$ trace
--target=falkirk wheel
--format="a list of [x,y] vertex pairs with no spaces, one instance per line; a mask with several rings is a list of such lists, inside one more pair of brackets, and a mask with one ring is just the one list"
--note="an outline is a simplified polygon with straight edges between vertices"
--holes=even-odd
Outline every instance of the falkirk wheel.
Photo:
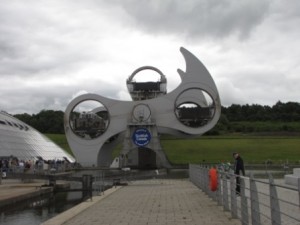
[[[219,119],[221,112],[221,104],[217,88],[211,76],[206,68],[194,55],[184,48],[179,48],[186,62],[186,71],[178,70],[181,80],[179,86],[168,94],[166,90],[167,81],[165,75],[155,67],[149,66],[142,67],[134,71],[127,80],[127,87],[133,101],[123,101],[111,99],[97,94],[84,94],[73,99],[66,108],[64,120],[65,133],[70,147],[79,163],[85,167],[93,166],[104,167],[109,167],[113,161],[116,167],[147,168],[170,168],[171,166],[160,144],[160,134],[168,134],[185,138],[199,136],[213,128]],[[133,78],[142,70],[152,70],[159,74],[161,80],[157,82],[135,82]],[[111,153],[121,144],[120,155],[114,161]]]

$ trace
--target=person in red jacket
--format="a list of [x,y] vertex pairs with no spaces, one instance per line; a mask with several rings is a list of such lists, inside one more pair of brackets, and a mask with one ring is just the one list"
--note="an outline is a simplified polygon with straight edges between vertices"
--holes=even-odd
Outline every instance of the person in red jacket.
[[240,193],[240,178],[241,172],[243,176],[245,176],[245,172],[243,159],[242,159],[238,153],[233,153],[233,156],[235,160],[234,169],[234,173],[236,176],[236,194],[239,195]]
[[213,166],[209,171],[210,190],[212,191],[216,191],[217,190],[218,182],[218,177],[217,170],[215,166]]

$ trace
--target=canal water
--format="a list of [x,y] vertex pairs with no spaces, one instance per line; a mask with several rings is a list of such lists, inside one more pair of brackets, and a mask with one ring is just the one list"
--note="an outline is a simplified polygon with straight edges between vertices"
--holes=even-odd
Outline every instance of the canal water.
[[[5,208],[0,208],[0,224],[9,225],[37,225],[42,223],[76,205],[82,202],[82,192],[76,191],[78,192],[63,191],[65,192],[60,192],[42,196]],[[155,171],[132,171],[128,174],[128,172],[124,172],[121,174],[117,171],[109,171],[105,172],[105,175],[111,177],[109,181],[104,181],[100,179],[104,177],[104,172],[95,171],[91,170],[92,171],[85,171],[77,172],[72,176],[77,176],[82,177],[82,175],[87,174],[100,178],[98,181],[99,185],[93,188],[102,187],[93,192],[93,196],[99,194],[99,190],[103,191],[113,185],[111,180],[115,175],[122,176],[124,180],[146,179],[158,177],[165,178],[187,178],[189,173],[185,170],[175,170],[169,171],[168,176],[164,171],[163,173]],[[70,182],[70,189],[80,189],[82,185],[77,182]]]
[[[36,225],[40,224],[61,213],[69,209],[82,202],[82,192],[78,191],[58,190],[58,192],[56,193],[47,194],[25,201],[21,203],[15,204],[5,208],[0,208],[0,225]],[[77,172],[72,174],[72,176],[80,177],[84,174],[91,175],[95,177],[100,177],[101,172],[97,171],[83,172]],[[81,182],[74,182],[70,181],[70,189],[77,189],[77,190],[82,188]],[[102,186],[98,189],[104,192],[108,185],[98,181],[99,185],[97,187]],[[99,194],[99,191],[94,191],[93,195]]]
[[53,217],[74,206],[78,204],[82,201],[82,192],[57,192],[59,193],[45,195],[20,203],[4,208],[0,209],[1,211],[0,220],[0,224],[11,225],[37,225]]

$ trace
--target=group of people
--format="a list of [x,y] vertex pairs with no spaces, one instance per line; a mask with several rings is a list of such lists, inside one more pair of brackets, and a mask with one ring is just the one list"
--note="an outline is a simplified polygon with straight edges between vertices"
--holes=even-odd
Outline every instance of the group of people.
[[40,160],[35,161],[29,160],[19,160],[16,158],[3,158],[5,159],[0,159],[0,169],[5,172],[14,172],[21,171],[23,172],[27,170],[31,169],[36,166],[37,166]]
[[[232,168],[236,179],[236,186],[235,191],[237,196],[240,195],[241,189],[241,177],[239,176],[245,176],[245,169],[243,160],[239,153],[235,152],[233,154],[234,161],[235,159],[234,167]],[[216,191],[217,189],[217,171],[216,167],[212,167],[209,171],[210,183],[210,187],[212,191]],[[225,172],[229,172],[230,166],[231,165],[225,164],[222,165],[222,170]]]
[[44,160],[40,158],[41,159],[31,160],[19,160],[18,158],[14,157],[0,157],[0,170],[2,173],[2,178],[6,178],[7,173],[13,172],[12,173],[28,172],[37,173],[43,173],[49,170],[62,171],[63,171],[71,167],[70,163],[69,163],[64,160]]

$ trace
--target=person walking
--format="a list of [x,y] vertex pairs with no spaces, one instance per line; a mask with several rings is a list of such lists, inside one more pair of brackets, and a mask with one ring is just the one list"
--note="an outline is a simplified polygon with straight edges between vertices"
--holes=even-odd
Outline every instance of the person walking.
[[240,195],[240,171],[244,177],[245,176],[245,172],[243,159],[241,157],[238,153],[233,153],[233,156],[235,160],[234,169],[234,173],[236,177],[236,194],[239,195]]

